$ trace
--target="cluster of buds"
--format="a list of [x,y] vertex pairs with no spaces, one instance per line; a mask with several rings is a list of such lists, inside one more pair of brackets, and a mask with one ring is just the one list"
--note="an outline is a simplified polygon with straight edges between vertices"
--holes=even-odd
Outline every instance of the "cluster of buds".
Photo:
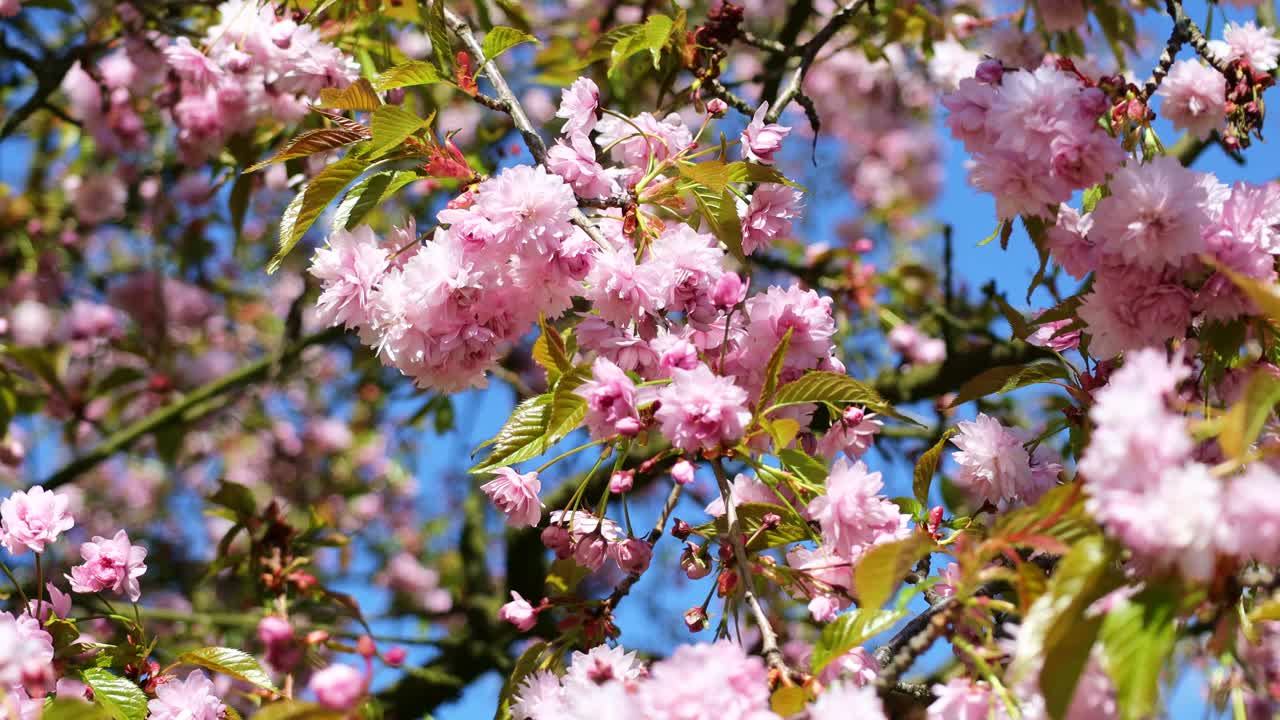
[[1269,73],[1258,71],[1243,57],[1230,62],[1225,76],[1227,83],[1226,111],[1227,115],[1227,128],[1222,141],[1227,149],[1236,151],[1249,147],[1251,134],[1260,140],[1265,110],[1263,92],[1274,84],[1274,79]]
[[717,78],[729,47],[740,34],[740,27],[745,15],[744,7],[722,0],[708,11],[706,21],[688,33],[683,61],[687,70],[700,80]]

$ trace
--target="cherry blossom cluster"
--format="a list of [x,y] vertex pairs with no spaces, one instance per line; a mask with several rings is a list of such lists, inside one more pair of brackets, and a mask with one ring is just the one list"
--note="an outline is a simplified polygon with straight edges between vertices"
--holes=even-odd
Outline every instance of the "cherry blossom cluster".
[[[33,712],[37,718],[46,697],[53,696],[86,700],[86,686],[71,677],[59,677],[60,664],[54,664],[54,641],[44,624],[52,618],[70,619],[71,595],[61,592],[52,581],[18,614],[0,612],[0,683],[6,695],[3,701],[6,711],[26,717]],[[69,509],[71,500],[67,495],[36,486],[26,491],[15,491],[0,503],[0,543],[13,558],[35,552],[38,564],[56,542],[77,524]],[[111,538],[95,536],[78,547],[83,562],[71,568],[66,578],[73,593],[121,595],[136,603],[142,594],[138,578],[146,572],[146,548],[131,544],[126,530],[120,530]],[[173,690],[151,701],[151,717],[176,719],[183,710],[195,710],[197,692],[176,681]],[[190,714],[187,716],[211,720],[218,715]],[[207,696],[220,712],[222,705],[213,695]],[[194,674],[207,683],[208,679],[198,672]]]
[[970,180],[974,186],[995,196],[997,215],[1004,220],[1018,216],[1047,216],[1076,191],[1100,182],[1123,162],[1124,153],[1119,144],[1098,122],[1111,106],[1106,94],[1080,75],[1046,64],[1031,70],[1005,69],[999,60],[988,60],[979,65],[973,78],[961,79],[954,92],[943,97],[942,103],[950,112],[946,124],[974,157]]
[[1252,462],[1228,478],[1211,466],[1216,448],[1195,446],[1180,404],[1193,399],[1181,394],[1192,370],[1179,355],[1167,360],[1164,350],[1144,349],[1126,353],[1124,366],[1112,374],[1107,385],[1096,392],[1090,418],[1096,426],[1078,468],[1089,494],[1087,507],[1108,532],[1122,540],[1146,567],[1176,569],[1189,579],[1205,581],[1212,576],[1221,560],[1254,561],[1270,564],[1280,560],[1280,476],[1267,462]]
[[[344,87],[359,76],[359,65],[350,57],[322,39],[316,29],[296,21],[285,9],[265,0],[227,0],[218,6],[219,21],[208,27],[199,45],[187,37],[169,38],[155,31],[127,34],[125,44],[88,66],[77,61],[62,82],[72,116],[81,122],[101,155],[146,150],[153,136],[144,119],[145,102],[166,108],[178,131],[177,140],[181,159],[194,167],[224,149],[232,136],[251,130],[266,118],[291,124],[305,115],[323,87]],[[116,9],[125,25],[139,26],[142,21],[137,9],[124,4]]]
[[[656,720],[679,717],[689,720],[779,720],[780,716],[771,710],[766,667],[760,658],[746,655],[740,646],[727,640],[714,643],[679,646],[670,656],[647,666],[620,646],[599,645],[585,652],[573,652],[567,672],[559,676],[549,671],[538,671],[521,680],[510,709],[515,720],[553,720],[594,717],[605,706],[620,720]],[[886,716],[878,696],[872,688],[836,683],[808,707],[808,718],[821,720],[850,717],[883,720]]]

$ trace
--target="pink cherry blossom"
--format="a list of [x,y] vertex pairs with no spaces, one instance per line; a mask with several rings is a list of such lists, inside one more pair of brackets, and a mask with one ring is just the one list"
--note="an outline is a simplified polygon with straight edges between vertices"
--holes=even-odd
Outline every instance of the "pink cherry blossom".
[[1092,291],[1077,309],[1077,315],[1086,324],[1086,331],[1090,336],[1089,353],[1098,358],[1108,358],[1126,350],[1140,348],[1184,336],[1191,319],[1192,293],[1175,277],[1134,266],[1109,266],[1096,273]]
[[555,116],[566,120],[561,132],[566,136],[587,135],[596,125],[600,91],[591,79],[584,77],[574,81],[572,85],[562,91],[562,99]]
[[546,164],[549,169],[570,184],[576,194],[585,198],[604,198],[615,192],[616,184],[606,171],[597,161],[594,147],[585,134],[577,133],[568,136],[568,141],[561,139],[547,151]]
[[147,555],[146,548],[131,544],[126,531],[121,529],[110,539],[95,535],[91,541],[81,544],[80,551],[84,564],[73,567],[67,577],[74,592],[83,593],[96,593],[108,590],[125,595],[135,603],[141,594],[138,578],[146,572],[147,567],[143,562]]
[[837,683],[826,688],[818,698],[808,707],[808,719],[813,720],[840,720],[846,718],[864,718],[868,720],[885,720],[886,716],[880,698],[874,688],[842,683]]
[[322,291],[317,303],[318,314],[322,322],[333,325],[341,324],[350,329],[365,327],[370,323],[369,311],[374,290],[388,269],[389,256],[368,225],[362,225],[352,232],[338,230],[330,235],[327,246],[316,251],[308,271],[321,282]]
[[673,445],[687,452],[717,449],[740,439],[751,414],[746,407],[748,395],[729,378],[715,375],[704,363],[691,370],[672,369],[673,382],[659,390],[657,396],[660,405],[655,415],[663,433]]
[[481,486],[481,489],[494,505],[507,516],[507,524],[513,527],[535,527],[540,523],[542,505],[538,498],[541,483],[536,472],[520,474],[507,466],[495,470],[495,478]]
[[0,612],[0,684],[5,688],[15,688],[30,680],[41,682],[52,675],[54,652],[52,638],[41,626],[40,622],[28,615],[15,616],[7,612]]
[[331,664],[312,675],[308,688],[315,696],[320,705],[333,710],[351,710],[365,694],[367,689],[367,680],[359,670],[348,665],[340,664]]
[[774,156],[781,149],[783,141],[791,131],[789,127],[766,122],[765,118],[769,111],[769,102],[763,102],[740,137],[744,158],[763,164],[773,164]]
[[868,413],[862,408],[850,405],[819,440],[817,452],[824,457],[833,458],[842,451],[849,459],[854,460],[862,456],[871,447],[875,437],[884,425],[873,413]]
[[623,571],[631,575],[640,575],[648,569],[652,556],[652,547],[647,541],[637,538],[630,538],[619,543],[614,543],[609,546],[609,551],[614,560]]
[[872,654],[862,647],[856,647],[832,661],[823,670],[819,677],[823,683],[830,684],[842,680],[854,687],[866,687],[875,681],[879,670],[879,665]]
[[910,531],[908,526],[909,516],[902,514],[896,505],[880,494],[883,488],[883,481],[880,472],[870,472],[862,461],[851,463],[842,457],[834,463],[827,479],[827,492],[810,501],[807,508],[809,514],[821,527],[824,540],[830,543],[835,552],[850,559],[856,558],[873,545],[905,537]]
[[931,689],[936,698],[926,709],[926,720],[988,720],[994,715],[998,717],[1002,716],[1002,706],[987,683],[957,677],[944,684],[935,684]]
[[631,436],[642,430],[637,408],[638,393],[634,382],[616,365],[606,358],[597,358],[592,365],[592,378],[574,391],[587,400],[586,424],[593,438],[604,439],[620,434]]
[[530,603],[523,598],[518,592],[511,591],[512,600],[501,607],[498,614],[498,618],[515,626],[522,632],[527,632],[536,624],[537,612]]
[[12,555],[19,555],[29,550],[39,553],[45,552],[46,544],[55,542],[62,533],[68,531],[76,524],[68,509],[71,500],[67,495],[46,490],[42,487],[36,486],[27,491],[16,491],[0,504],[0,542]]
[[1110,182],[1111,194],[1100,200],[1092,215],[1093,223],[1090,237],[1101,251],[1121,258],[1129,264],[1155,269],[1178,262],[1205,249],[1200,230],[1210,219],[1205,210],[1210,198],[1205,187],[1197,181],[1197,175],[1184,167],[1174,157],[1160,156],[1145,164],[1131,162],[1117,172]]
[[997,420],[981,412],[974,421],[957,423],[958,433],[950,440],[959,450],[951,455],[960,468],[954,482],[977,503],[989,502],[998,506],[1013,502],[1028,504],[1039,498],[1055,481],[1061,465],[1044,445],[1032,456],[1023,446],[1025,439],[1022,434],[1005,427]]
[[798,191],[784,185],[766,183],[759,186],[751,196],[750,202],[741,218],[743,252],[749,255],[760,249],[766,249],[773,246],[777,240],[788,237],[791,232],[793,220],[799,216],[802,194]]
[[[781,501],[777,493],[757,477],[739,473],[729,484],[730,488],[730,500],[735,507],[745,503],[758,503],[780,505]],[[704,508],[704,512],[713,517],[721,517],[725,512],[725,503],[723,497],[717,497]]]
[[747,655],[740,646],[725,640],[712,644],[682,645],[668,657],[653,664],[648,680],[640,685],[636,698],[642,717],[665,718],[679,717],[683,720],[764,720],[778,717],[769,711],[769,691],[765,664],[759,657]]
[[162,678],[160,683],[156,687],[156,697],[147,702],[148,717],[157,720],[221,720],[226,710],[213,683],[202,671],[192,670],[183,681],[173,677]]
[[1168,75],[1163,81],[1157,94],[1163,98],[1160,113],[1177,128],[1191,133],[1201,139],[1206,139],[1212,131],[1221,128],[1226,118],[1226,80],[1218,71],[1195,60],[1178,60],[1171,68]]
[[1242,24],[1235,22],[1228,22],[1222,33],[1223,40],[1210,42],[1209,47],[1211,52],[1228,61],[1239,59],[1247,60],[1254,69],[1263,72],[1270,72],[1277,68],[1280,54],[1280,41],[1269,27],[1256,25],[1252,20]]

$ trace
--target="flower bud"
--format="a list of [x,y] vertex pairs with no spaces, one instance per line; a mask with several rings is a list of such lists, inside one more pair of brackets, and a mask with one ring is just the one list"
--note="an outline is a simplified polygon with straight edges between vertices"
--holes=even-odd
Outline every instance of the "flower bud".
[[697,580],[705,577],[711,572],[711,568],[701,548],[692,543],[688,543],[680,558],[680,566],[690,580]]
[[394,646],[385,653],[384,659],[387,664],[394,667],[400,666],[405,660],[407,656],[407,651],[402,647],[398,646]]
[[683,486],[692,483],[695,478],[695,467],[688,461],[683,459],[676,462],[671,471],[671,475],[676,483]]
[[377,650],[375,642],[369,635],[365,634],[360,636],[357,641],[357,653],[366,659],[376,656]]
[[812,598],[808,604],[808,609],[811,616],[815,622],[824,623],[829,622],[835,618],[839,608],[836,600],[831,595],[820,595]]
[[707,113],[713,117],[722,117],[727,111],[728,107],[726,102],[719,98],[714,98],[708,102],[706,106]]
[[994,86],[1000,85],[1004,73],[1004,69],[1000,60],[996,59],[987,59],[980,63],[975,70],[975,79],[982,83]]
[[12,437],[0,442],[0,465],[5,465],[11,467],[16,467],[21,465],[25,458],[25,446],[18,440]]
[[700,607],[694,607],[686,611],[684,615],[684,620],[686,625],[690,632],[699,632],[705,629],[708,625],[708,619],[705,611]]
[[319,704],[329,709],[344,711],[353,709],[365,692],[367,682],[359,670],[347,665],[331,665],[314,674],[308,686],[315,695]]
[[307,633],[305,640],[308,645],[317,645],[325,643],[329,640],[330,634],[324,630],[314,630]]
[[717,307],[726,308],[736,306],[746,298],[747,287],[738,274],[731,272],[726,272],[718,278],[711,294],[712,301]]
[[680,540],[686,540],[692,532],[692,528],[688,523],[677,518],[673,523],[673,526],[671,532],[672,536]]
[[258,638],[268,649],[291,643],[294,636],[293,630],[289,622],[284,618],[274,615],[267,615],[260,620],[256,630]]
[[536,624],[537,610],[526,600],[515,591],[511,591],[512,600],[501,607],[498,614],[499,619],[512,624],[523,632],[529,631]]
[[611,546],[615,560],[622,570],[631,575],[639,575],[645,572],[649,566],[652,555],[652,549],[649,543],[644,540],[635,537]]
[[569,557],[572,553],[572,548],[571,537],[567,529],[559,525],[552,524],[541,532],[541,540],[547,548],[553,550],[559,559],[563,559]]
[[579,565],[592,571],[597,570],[603,565],[607,551],[607,542],[600,534],[593,534],[579,540],[574,550],[574,559]]
[[626,470],[621,470],[611,475],[609,486],[610,492],[617,494],[625,493],[630,491],[634,484],[634,473]]

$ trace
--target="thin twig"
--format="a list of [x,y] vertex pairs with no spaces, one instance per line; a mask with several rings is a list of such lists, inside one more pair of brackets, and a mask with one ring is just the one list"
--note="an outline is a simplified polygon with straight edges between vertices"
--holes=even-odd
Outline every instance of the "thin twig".
[[[538,131],[529,119],[518,98],[511,89],[496,62],[488,62],[481,45],[466,20],[448,8],[444,8],[444,14],[449,27],[465,46],[496,92],[499,100],[507,106],[504,110],[511,118],[514,126],[520,133],[531,155],[538,164],[544,164],[546,157],[546,145]],[[599,245],[607,244],[605,239],[595,225],[576,207],[571,213],[570,221],[582,230]]]
[[828,21],[803,47],[800,63],[793,72],[789,82],[779,94],[766,116],[766,122],[772,123],[777,121],[788,105],[801,94],[804,79],[821,49],[869,0],[859,0],[850,6],[842,7]]
[[727,530],[735,558],[741,586],[746,603],[761,633],[762,652],[769,667],[778,670],[784,677],[788,677],[788,670],[779,647],[777,637],[754,591],[750,564],[746,552],[745,539],[732,497],[732,490],[718,457],[712,463],[724,504]]
[[[678,483],[673,485],[653,529],[648,534],[645,539],[651,549],[664,534],[666,524],[682,493],[683,487]],[[640,574],[629,574],[614,590],[602,605],[602,610],[612,610],[628,593],[641,576]]]

